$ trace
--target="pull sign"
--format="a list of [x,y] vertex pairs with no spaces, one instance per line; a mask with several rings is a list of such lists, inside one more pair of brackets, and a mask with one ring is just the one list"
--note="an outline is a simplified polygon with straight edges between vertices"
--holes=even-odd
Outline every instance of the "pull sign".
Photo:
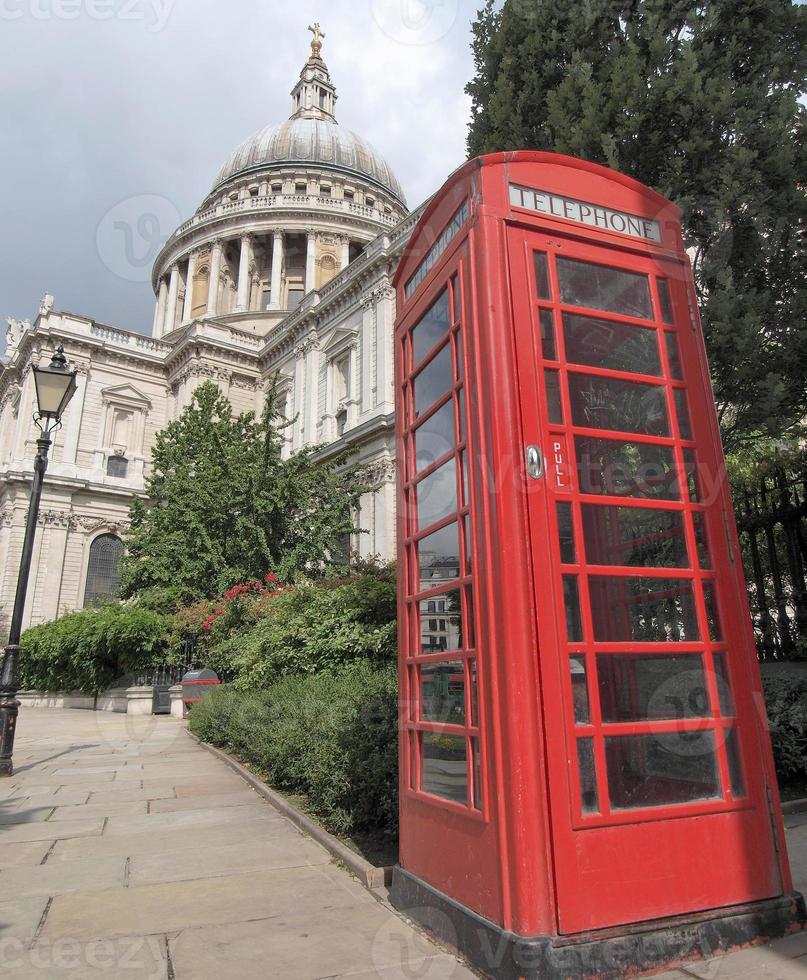
[[544,473],[543,457],[540,449],[534,445],[529,445],[526,449],[526,464],[529,477],[536,480],[541,479]]
[[547,472],[551,488],[558,493],[571,493],[571,482],[568,464],[568,455],[565,435],[561,434],[552,434],[550,445],[551,451],[547,463]]

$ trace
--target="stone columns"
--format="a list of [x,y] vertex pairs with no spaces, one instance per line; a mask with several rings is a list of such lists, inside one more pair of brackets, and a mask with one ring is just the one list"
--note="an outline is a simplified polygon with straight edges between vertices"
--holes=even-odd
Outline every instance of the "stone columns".
[[163,334],[171,333],[175,326],[179,284],[179,266],[175,263],[171,268],[168,296],[164,323]]
[[158,338],[162,336],[164,332],[166,307],[167,303],[168,288],[164,277],[161,277],[159,284],[157,307],[155,321],[156,327],[153,335]]
[[307,237],[306,269],[305,280],[305,293],[307,294],[315,288],[316,284],[315,280],[316,266],[316,232],[308,232]]
[[221,270],[222,250],[222,242],[218,240],[213,243],[211,255],[209,277],[209,283],[207,305],[207,315],[215,316],[218,310],[218,298],[219,282]]
[[182,317],[182,323],[186,322],[190,320],[192,315],[193,301],[193,281],[196,269],[196,252],[192,251],[189,255],[188,260],[188,266],[186,275],[185,296]]
[[235,312],[242,312],[247,311],[249,304],[249,295],[250,281],[249,272],[251,257],[251,249],[252,237],[248,233],[241,236],[241,244]]
[[350,239],[346,236],[341,239],[341,256],[340,271],[346,268],[350,260],[349,254],[350,250]]
[[71,401],[65,433],[62,453],[63,461],[68,464],[75,465],[77,461],[77,454],[88,379],[88,370],[82,366],[78,368],[77,383],[75,395]]
[[270,305],[270,309],[275,310],[281,309],[281,304],[280,300],[282,269],[284,245],[284,239],[282,231],[275,231],[273,238]]

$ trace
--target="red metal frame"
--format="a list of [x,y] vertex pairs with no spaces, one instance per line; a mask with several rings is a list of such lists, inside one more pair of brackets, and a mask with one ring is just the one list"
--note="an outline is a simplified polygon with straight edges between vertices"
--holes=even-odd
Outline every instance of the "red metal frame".
[[[401,867],[507,930],[523,935],[574,933],[737,904],[787,893],[791,888],[744,585],[689,263],[681,239],[678,209],[650,190],[606,168],[547,153],[520,152],[481,158],[460,169],[429,204],[398,272],[399,313],[395,339],[399,505],[398,509],[401,678]],[[609,788],[606,739],[618,736],[702,734],[714,733],[719,793],[712,798],[620,809],[610,806],[610,792],[629,776],[625,743],[613,744],[617,765]],[[641,655],[701,657],[708,708],[684,716],[603,721],[597,659],[617,655],[639,665]],[[447,593],[446,580],[429,589],[418,580],[418,543],[455,521],[470,530],[460,535],[457,573],[447,586],[462,593],[462,649],[423,652],[417,603]],[[628,496],[625,489],[581,487],[574,453],[578,438],[668,450],[673,474],[653,474],[657,496]],[[628,315],[560,302],[559,256],[646,276],[652,308],[648,316]],[[640,373],[567,359],[563,314],[630,328],[656,338],[656,357]],[[661,241],[650,241],[510,205],[511,182],[659,222]],[[676,583],[688,588],[692,599],[681,600],[681,627],[699,635],[669,634],[665,642],[617,641],[612,634],[647,597],[630,592],[630,579],[658,580],[669,605]],[[597,564],[626,553],[621,538],[606,539],[608,507],[625,514],[669,513],[676,529],[651,533],[630,542],[648,549],[678,539],[679,555],[673,564]],[[425,719],[419,703],[419,672],[423,664],[463,663],[465,724]],[[575,417],[569,378],[597,405],[597,384],[645,397],[667,418],[634,419],[641,432],[612,430],[603,416]],[[422,734],[465,738],[467,798],[459,803],[443,785],[424,793]],[[457,465],[457,507],[427,527],[417,526],[417,487],[448,461],[469,463],[465,485]],[[444,406],[464,400],[464,436],[455,411],[455,446],[417,472],[413,441]],[[452,351],[452,383],[415,417],[414,382],[422,368],[435,363],[447,344]],[[452,318],[442,337],[414,365],[412,335],[447,288]],[[583,805],[577,750],[580,740],[592,740],[597,806]],[[677,786],[696,796],[695,769],[660,776],[636,742],[633,752],[662,791]],[[580,639],[567,638],[563,577],[575,577],[579,599]],[[557,503],[571,507],[575,562],[561,561]],[[547,451],[548,470],[542,480],[528,479],[522,450],[531,442]],[[734,795],[726,738],[735,731],[745,786]],[[609,584],[595,610],[611,631],[606,640],[595,638],[591,578]],[[574,712],[582,707],[582,681],[572,688],[571,657],[585,664],[588,719],[577,724]],[[551,421],[545,371],[555,371],[563,419]],[[544,357],[540,310],[552,313],[555,350]],[[546,254],[550,293],[539,297],[534,253]],[[635,708],[642,694],[633,675],[624,698]],[[734,709],[722,711],[723,673],[727,673]],[[585,505],[589,532],[601,553],[586,554]],[[665,280],[673,316],[662,305],[661,280]],[[688,402],[688,432],[682,432],[679,409]],[[690,494],[692,480],[702,483],[697,499]],[[475,665],[477,716],[472,716]],[[709,629],[716,615],[723,634]],[[685,604],[695,613],[687,625]]]

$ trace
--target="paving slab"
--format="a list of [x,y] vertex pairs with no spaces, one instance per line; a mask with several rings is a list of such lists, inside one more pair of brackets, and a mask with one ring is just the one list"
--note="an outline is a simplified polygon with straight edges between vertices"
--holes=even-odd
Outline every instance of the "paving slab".
[[127,860],[121,856],[90,861],[56,862],[49,861],[36,867],[24,867],[0,871],[0,894],[25,897],[52,896],[86,890],[96,890],[125,887]]
[[278,821],[283,819],[267,802],[261,807],[255,807],[252,803],[226,808],[212,808],[198,809],[174,813],[158,813],[132,817],[112,816],[106,823],[104,834],[109,837],[124,834],[135,834],[146,832],[157,834],[167,830],[185,828],[189,830],[207,825],[239,820],[243,817],[251,818],[259,814],[261,818],[270,821]]
[[0,870],[25,866],[38,866],[51,849],[54,843],[47,841],[7,844],[0,844]]
[[74,819],[67,820],[8,826],[0,827],[0,845],[28,841],[65,839],[77,837],[100,836],[103,830],[104,824],[104,819]]
[[48,897],[35,897],[33,898],[20,898],[9,901],[0,902],[0,940],[5,944],[9,942],[28,944],[33,940],[48,904]]
[[[84,818],[97,817],[128,817],[145,816],[148,812],[148,801],[144,800],[136,801],[115,801],[111,799],[97,803],[88,803],[84,805],[57,806],[52,809],[51,821],[71,820],[80,816]],[[54,802],[59,798],[54,797]]]
[[267,801],[253,790],[248,788],[221,795],[217,794],[187,796],[170,799],[152,800],[149,806],[149,813],[153,814],[188,811],[198,809],[226,808],[244,805],[256,805],[264,807],[268,806]]
[[53,942],[41,941],[31,948],[17,942],[3,944],[0,956],[0,969],[4,968],[13,980],[168,980],[169,973],[166,938],[161,936],[93,940],[85,943],[65,939]]

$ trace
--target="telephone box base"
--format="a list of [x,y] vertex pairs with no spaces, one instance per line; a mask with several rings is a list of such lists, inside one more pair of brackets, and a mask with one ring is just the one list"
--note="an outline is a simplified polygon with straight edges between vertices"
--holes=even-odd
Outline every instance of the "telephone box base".
[[474,968],[493,980],[563,980],[572,976],[593,980],[618,980],[692,960],[700,960],[800,931],[807,925],[804,897],[797,893],[756,903],[633,925],[624,927],[562,937],[523,937],[506,931],[439,892],[396,865],[389,900],[399,910],[466,958]]

